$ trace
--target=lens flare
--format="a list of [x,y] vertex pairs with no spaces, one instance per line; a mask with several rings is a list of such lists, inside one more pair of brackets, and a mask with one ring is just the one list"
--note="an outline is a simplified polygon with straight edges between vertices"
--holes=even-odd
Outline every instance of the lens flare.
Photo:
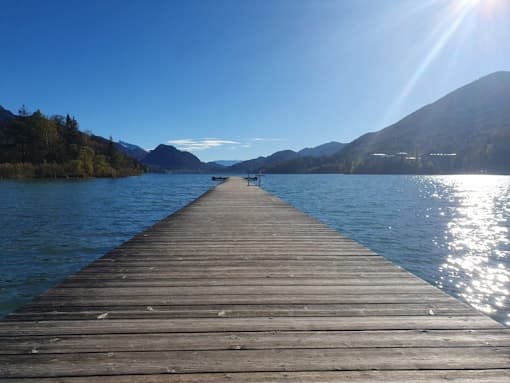
[[466,6],[475,6],[479,4],[480,2],[481,4],[481,0],[462,0],[462,1],[465,5]]
[[[401,107],[431,66],[441,54],[448,54],[450,58],[449,69],[459,64],[456,59],[458,52],[464,42],[472,40],[475,35],[486,35],[488,29],[491,33],[501,35],[507,33],[507,30],[496,29],[495,25],[501,25],[493,21],[504,16],[510,18],[510,0],[452,0],[448,1],[434,0],[430,4],[438,7],[436,23],[430,26],[429,38],[423,46],[423,55],[421,61],[416,63],[414,70],[410,72],[407,81],[403,83],[402,87],[388,108],[383,120],[386,124],[390,122],[390,117],[399,113]],[[451,44],[448,51],[447,44]]]
[[470,11],[478,0],[462,0],[452,9],[451,9],[447,18],[448,22],[444,24],[444,28],[437,39],[434,44],[423,59],[420,65],[416,69],[399,94],[392,107],[394,109],[399,106],[412,90],[432,63],[440,53],[444,47],[459,28]]
[[492,16],[497,13],[510,8],[510,1],[506,0],[459,0],[458,5],[459,8],[466,8],[475,9],[478,14],[482,16]]

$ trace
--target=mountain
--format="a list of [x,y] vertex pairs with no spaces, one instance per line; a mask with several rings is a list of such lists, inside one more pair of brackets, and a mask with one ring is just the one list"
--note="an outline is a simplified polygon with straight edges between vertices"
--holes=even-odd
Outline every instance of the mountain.
[[333,154],[339,152],[346,144],[333,141],[328,143],[320,145],[316,147],[309,148],[305,148],[297,152],[290,150],[284,150],[276,152],[266,158],[262,156],[257,158],[241,162],[227,168],[227,171],[248,173],[265,172],[272,169],[278,169],[281,165],[289,163],[292,164],[304,164],[299,166],[301,167],[318,158]]
[[4,109],[0,104],[0,121],[3,121],[12,119],[16,117],[13,113],[6,109]]
[[214,160],[216,161],[212,161],[212,163],[215,163],[222,166],[226,166],[226,167],[234,165],[242,161],[238,160]]
[[189,171],[193,172],[198,171],[202,168],[203,163],[195,156],[189,152],[181,151],[170,145],[161,144],[148,153],[144,158],[143,163],[166,171],[177,172],[181,171],[184,172]]
[[119,141],[115,143],[116,148],[120,151],[126,154],[131,157],[136,159],[140,161],[148,154],[148,152],[139,146],[122,141]]
[[145,164],[149,165],[154,170],[176,173],[203,173],[224,170],[223,166],[213,163],[205,163],[189,152],[177,150],[174,146],[161,144],[146,155],[142,161]]
[[229,167],[228,171],[234,172],[247,173],[252,173],[261,171],[265,171],[265,169],[282,162],[297,158],[300,156],[297,152],[290,150],[284,150],[282,151],[278,151],[267,157],[262,156],[257,158],[241,162]]
[[355,173],[464,173],[471,172],[510,173],[510,72],[496,72],[455,90],[437,101],[418,110],[392,125],[379,131],[365,134],[346,146],[336,154],[311,161],[297,160],[275,165],[266,171],[271,172],[332,172]]
[[332,141],[312,148],[305,148],[299,151],[298,153],[300,157],[320,157],[332,155],[338,152],[348,144]]

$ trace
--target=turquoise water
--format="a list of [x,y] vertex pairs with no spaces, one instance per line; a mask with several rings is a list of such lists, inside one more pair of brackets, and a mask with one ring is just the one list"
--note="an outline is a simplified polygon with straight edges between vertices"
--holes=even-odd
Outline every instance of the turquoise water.
[[[266,175],[262,186],[295,206],[416,274],[504,323],[510,324],[510,306],[508,301],[510,285],[510,176],[367,176],[345,175]],[[0,226],[2,230],[0,240],[0,316],[4,315],[147,227],[196,198],[214,184],[208,175],[152,175],[110,180],[62,181],[0,181]]]

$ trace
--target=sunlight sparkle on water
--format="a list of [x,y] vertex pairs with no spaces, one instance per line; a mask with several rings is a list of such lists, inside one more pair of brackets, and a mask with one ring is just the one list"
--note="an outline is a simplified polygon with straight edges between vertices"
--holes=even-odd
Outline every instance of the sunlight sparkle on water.
[[508,179],[502,177],[467,175],[468,176],[445,177],[439,180],[454,194],[456,209],[447,227],[448,256],[441,269],[446,275],[453,276],[462,298],[476,308],[488,314],[492,314],[498,309],[508,306],[510,291],[510,244],[508,223],[499,212],[506,210],[510,204]]
[[510,189],[510,176],[475,175],[415,176],[341,176],[325,175],[299,176],[273,175],[265,180],[265,187],[300,209],[377,252],[391,261],[440,288],[447,293],[459,298],[488,314],[497,321],[510,325]]

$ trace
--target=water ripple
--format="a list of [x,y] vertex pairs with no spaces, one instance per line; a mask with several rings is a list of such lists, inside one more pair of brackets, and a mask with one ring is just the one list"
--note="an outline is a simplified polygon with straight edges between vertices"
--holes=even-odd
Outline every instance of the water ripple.
[[203,175],[151,175],[119,179],[100,179],[77,181],[0,181],[0,225],[2,232],[0,239],[0,317],[36,296],[129,238],[193,200],[212,186],[209,176]]
[[298,176],[272,175],[266,177],[265,187],[311,215],[342,232],[447,292],[462,299],[477,309],[510,326],[510,176],[470,175],[442,176],[394,176],[316,175]]

